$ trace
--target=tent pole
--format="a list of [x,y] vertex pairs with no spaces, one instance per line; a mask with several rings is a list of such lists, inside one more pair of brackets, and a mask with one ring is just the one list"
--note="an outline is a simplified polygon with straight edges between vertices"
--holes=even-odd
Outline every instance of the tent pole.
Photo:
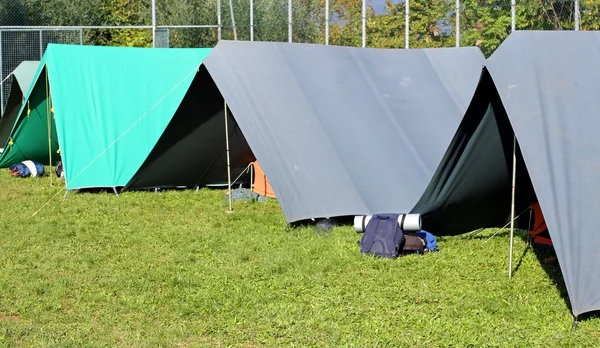
[[[528,230],[531,230],[532,228],[531,224],[532,216],[533,212],[532,209],[529,209],[530,215],[529,213],[529,217]],[[530,236],[531,235],[527,234],[527,242],[529,246],[530,240]]]
[[250,186],[251,192],[254,192],[254,183],[253,179],[254,175],[254,167],[251,163],[249,170],[250,168]]
[[228,102],[224,101],[224,110],[225,122],[226,144],[226,151],[227,165],[228,187],[229,208],[229,212],[233,211],[232,210],[232,204],[231,179],[230,158],[229,141],[228,124],[228,120],[227,103]]
[[516,134],[513,137],[513,163],[512,178],[511,211],[510,234],[509,260],[509,266],[508,270],[509,278],[510,280],[512,277],[512,265],[513,247],[514,231],[515,209],[515,199],[516,177]]
[[50,104],[49,90],[48,73],[48,69],[46,66],[46,77],[46,102],[47,120],[48,134],[49,166],[50,186],[53,186],[52,171],[52,160],[51,137],[51,127]]

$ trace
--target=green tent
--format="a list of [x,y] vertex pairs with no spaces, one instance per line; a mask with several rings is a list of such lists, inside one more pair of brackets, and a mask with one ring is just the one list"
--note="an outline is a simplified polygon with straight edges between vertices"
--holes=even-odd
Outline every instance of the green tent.
[[14,124],[26,94],[30,87],[30,86],[40,62],[38,61],[23,61],[12,73],[12,82],[8,98],[4,112],[0,117],[0,154],[2,151],[2,146],[7,143]]
[[49,44],[35,75],[34,81],[19,112],[12,133],[4,151],[0,156],[0,167],[6,167],[24,160],[33,160],[52,165],[59,159],[63,161],[67,189],[98,187],[118,187],[125,186],[144,162],[176,113],[194,78],[203,60],[211,50],[207,48],[193,49],[108,47]]

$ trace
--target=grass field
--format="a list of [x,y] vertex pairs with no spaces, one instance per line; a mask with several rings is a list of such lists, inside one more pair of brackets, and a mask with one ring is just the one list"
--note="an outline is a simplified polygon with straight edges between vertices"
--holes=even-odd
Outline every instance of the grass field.
[[520,237],[515,241],[515,264],[519,264],[512,281],[507,280],[508,240],[506,231],[489,238],[496,231],[488,230],[475,235],[438,239],[442,251],[422,256],[409,256],[394,260],[360,256],[357,243],[360,237],[349,225],[326,232],[309,227],[288,228],[277,203],[235,203],[233,214],[224,214],[228,204],[219,190],[126,193],[118,197],[112,194],[59,194],[33,218],[32,214],[44,205],[62,186],[49,187],[49,179],[13,179],[4,168],[0,172],[0,345],[8,346],[54,345],[65,346],[284,346],[469,346],[598,346],[600,342],[600,319],[583,320],[573,331],[571,314],[558,286],[543,268],[548,266],[551,274],[559,273],[557,266],[542,262]]

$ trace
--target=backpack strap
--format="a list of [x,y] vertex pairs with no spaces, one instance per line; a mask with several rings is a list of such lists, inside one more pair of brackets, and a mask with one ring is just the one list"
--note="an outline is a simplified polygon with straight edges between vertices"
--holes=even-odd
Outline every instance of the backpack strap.
[[[386,231],[387,229],[386,238],[386,246],[391,246],[395,245],[396,234],[397,220],[395,219],[389,219],[389,216],[388,219],[384,221],[387,225]],[[392,254],[396,254],[398,250],[387,250],[388,253]]]
[[[372,233],[365,233],[362,238],[361,243],[360,241],[361,247],[361,252],[366,253],[371,249],[374,242],[374,238],[376,237],[376,234]],[[376,223],[375,230],[379,227],[380,220],[376,218],[374,219],[372,218],[369,222],[369,224],[374,223]]]

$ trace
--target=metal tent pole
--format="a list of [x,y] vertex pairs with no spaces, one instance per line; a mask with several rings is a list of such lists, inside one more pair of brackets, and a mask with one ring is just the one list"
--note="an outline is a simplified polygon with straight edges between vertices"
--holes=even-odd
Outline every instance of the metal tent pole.
[[516,135],[513,136],[513,159],[512,182],[512,188],[511,207],[511,211],[510,234],[509,259],[509,266],[508,271],[509,279],[513,278],[512,277],[512,265],[513,247],[514,231],[515,209],[515,200],[516,178],[516,163],[517,165],[516,156]]
[[232,203],[231,180],[230,157],[229,141],[228,124],[228,114],[227,110],[228,110],[226,101],[224,101],[224,108],[225,122],[226,144],[226,151],[227,165],[228,187],[229,208],[229,212],[233,211],[232,210]]
[[[511,206],[510,236],[509,247],[509,257],[508,276],[510,280],[512,277],[512,267],[513,245],[514,234],[515,204],[515,196],[516,174],[516,133],[513,136],[513,162],[512,183]],[[511,32],[514,32],[516,29],[516,0],[511,0]]]
[[47,116],[48,138],[49,170],[50,182],[50,186],[53,186],[52,171],[52,158],[51,135],[51,120],[50,99],[49,88],[48,73],[48,69],[46,65],[45,69],[46,85],[46,106]]
[[251,164],[250,167],[250,182],[251,192],[254,192],[254,165]]

